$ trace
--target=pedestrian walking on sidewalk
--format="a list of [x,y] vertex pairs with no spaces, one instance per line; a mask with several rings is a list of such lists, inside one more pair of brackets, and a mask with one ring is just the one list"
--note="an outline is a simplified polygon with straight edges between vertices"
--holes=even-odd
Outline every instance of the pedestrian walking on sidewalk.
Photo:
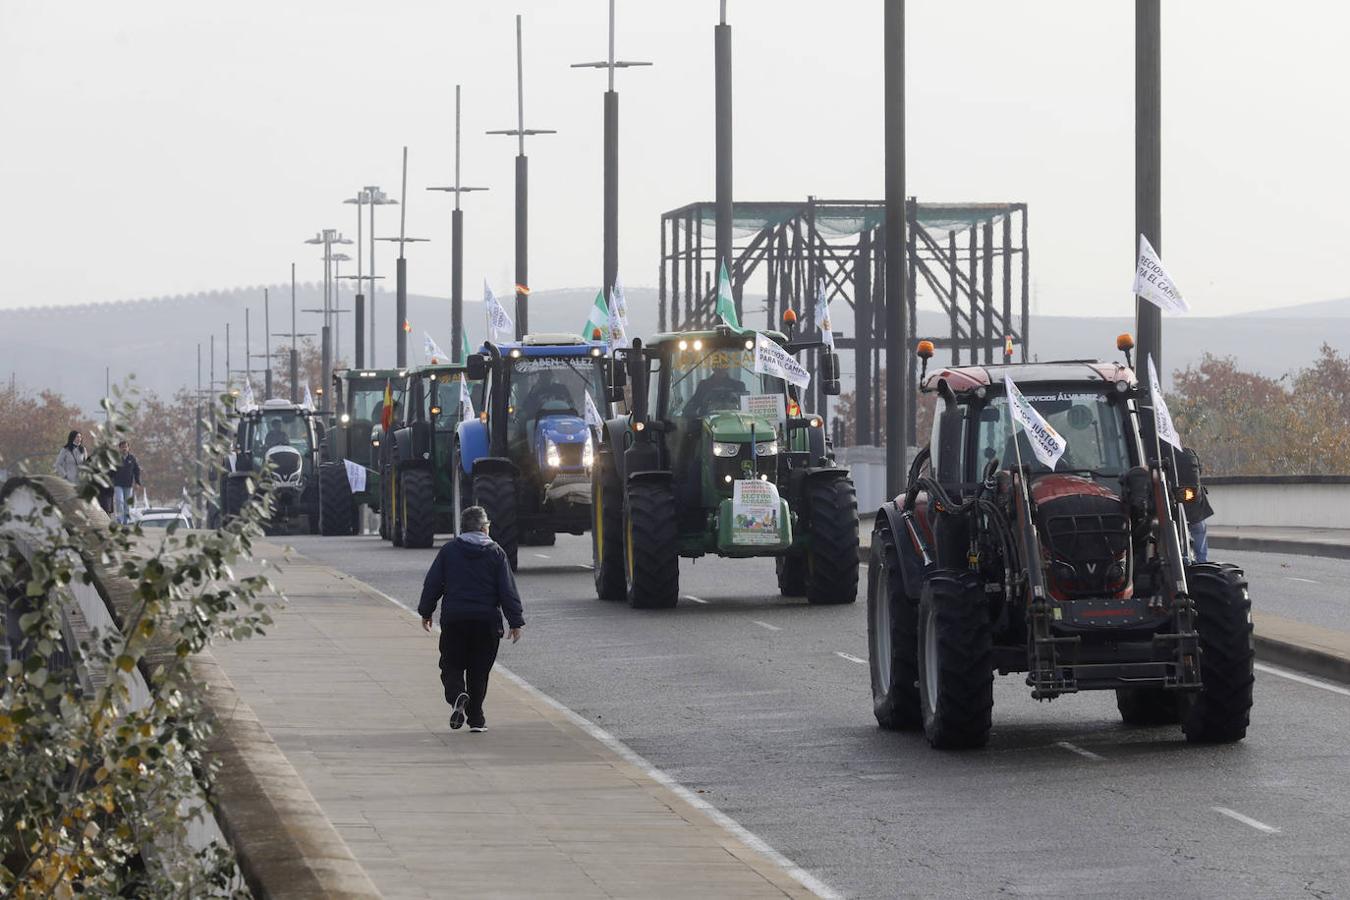
[[459,535],[442,547],[426,576],[418,610],[424,629],[430,633],[438,601],[441,607],[440,672],[446,700],[451,706],[450,729],[459,729],[467,722],[472,733],[487,730],[483,707],[489,675],[505,632],[501,618],[505,615],[512,643],[519,641],[524,624],[522,603],[504,550],[489,537],[490,522],[484,508],[473,505],[462,512]]
[[73,430],[69,432],[67,442],[60,450],[55,462],[56,473],[72,484],[78,481],[80,465],[86,461],[86,453],[81,432]]
[[124,525],[130,522],[130,511],[135,499],[135,489],[139,487],[144,490],[141,480],[141,471],[137,458],[130,452],[128,440],[122,439],[117,446],[122,459],[113,474],[113,482],[115,513],[117,522]]

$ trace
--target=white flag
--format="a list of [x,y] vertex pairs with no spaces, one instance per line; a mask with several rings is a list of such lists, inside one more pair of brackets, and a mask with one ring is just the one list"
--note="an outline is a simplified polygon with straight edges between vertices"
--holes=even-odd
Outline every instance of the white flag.
[[626,339],[630,331],[629,324],[629,315],[623,286],[620,278],[616,275],[612,291],[612,300],[611,309],[616,311]]
[[305,409],[312,410],[315,408],[314,404],[314,400],[307,382],[304,385],[304,393],[302,405]]
[[1183,445],[1174,424],[1161,389],[1157,371],[1150,354],[1147,358],[1148,376],[1157,434],[1160,439],[1172,445],[1178,450],[1183,450]]
[[623,317],[619,312],[619,306],[621,295],[616,281],[616,289],[611,294],[611,298],[608,307],[608,322],[609,340],[611,347],[622,346],[627,343],[626,324]]
[[513,321],[505,308],[497,299],[486,279],[484,279],[484,301],[486,308],[488,326],[494,342],[499,341],[498,332],[505,331],[510,335],[514,329]]
[[[1033,451],[1038,460],[1049,469],[1053,470],[1066,448],[1066,441],[1040,414],[1022,394],[1009,375],[1004,374],[1005,387],[1010,410],[1015,421],[1021,425],[1027,434]],[[1011,462],[1004,459],[1003,464],[1007,465]]]
[[592,426],[598,430],[603,429],[603,419],[593,399],[589,390],[585,391],[585,420],[588,426]]
[[432,337],[428,333],[424,331],[424,353],[429,363],[433,364],[446,363],[450,363],[450,357],[442,351],[440,349]]
[[824,280],[818,278],[818,283],[815,314],[816,323],[822,334],[822,339],[833,353],[835,344],[829,307]]
[[804,389],[810,384],[810,374],[797,360],[775,341],[757,332],[755,342],[753,371],[759,374],[766,374],[786,379],[789,383]]
[[251,386],[251,382],[246,380],[242,392],[239,406],[241,411],[247,412],[251,411],[257,407],[256,400]]
[[1173,314],[1179,315],[1189,313],[1189,306],[1172,280],[1163,267],[1159,257],[1144,235],[1140,233],[1138,258],[1133,287],[1134,294]]
[[460,379],[460,392],[461,414],[462,421],[470,421],[477,418],[473,405],[471,395],[465,375],[461,372]]
[[352,493],[360,493],[366,489],[366,471],[365,467],[348,459],[344,459],[345,469],[350,489]]

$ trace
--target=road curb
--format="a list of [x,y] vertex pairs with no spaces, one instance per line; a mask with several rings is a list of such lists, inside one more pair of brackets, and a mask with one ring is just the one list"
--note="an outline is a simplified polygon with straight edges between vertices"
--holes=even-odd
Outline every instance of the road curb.
[[1208,541],[1210,548],[1243,551],[1350,559],[1350,544],[1315,541],[1254,537],[1235,535],[1217,535],[1211,532]]

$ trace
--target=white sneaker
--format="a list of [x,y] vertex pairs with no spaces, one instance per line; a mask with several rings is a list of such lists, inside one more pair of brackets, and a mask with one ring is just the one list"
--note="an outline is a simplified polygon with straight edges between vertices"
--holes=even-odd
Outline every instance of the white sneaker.
[[453,705],[449,720],[449,727],[453,730],[458,730],[464,725],[466,718],[465,708],[470,696],[466,692],[461,692],[456,699]]
[[475,726],[471,726],[469,730],[472,733],[481,733],[487,731],[487,727],[484,723],[484,725]]

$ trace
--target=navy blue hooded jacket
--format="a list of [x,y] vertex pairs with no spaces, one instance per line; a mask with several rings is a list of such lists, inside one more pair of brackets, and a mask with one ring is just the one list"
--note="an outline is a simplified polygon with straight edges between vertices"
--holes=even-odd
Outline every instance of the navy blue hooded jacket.
[[431,618],[440,600],[442,626],[458,621],[493,621],[500,625],[503,613],[512,628],[524,626],[522,605],[505,552],[483,532],[468,532],[446,543],[441,549],[426,576],[418,610],[423,619]]

